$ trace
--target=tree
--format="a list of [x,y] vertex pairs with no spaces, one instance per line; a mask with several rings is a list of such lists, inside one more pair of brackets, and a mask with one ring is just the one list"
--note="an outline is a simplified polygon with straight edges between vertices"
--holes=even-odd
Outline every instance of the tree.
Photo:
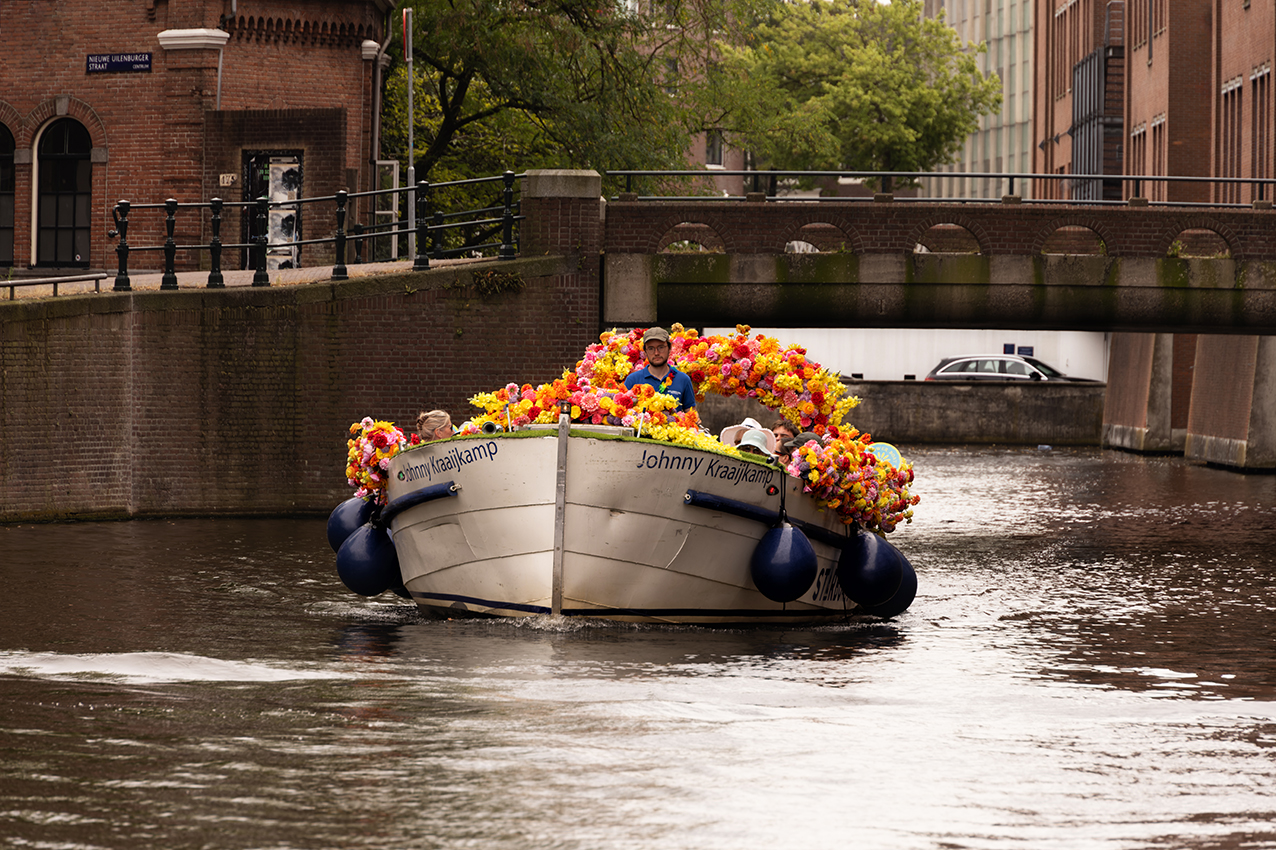
[[[704,126],[700,82],[717,39],[733,40],[734,22],[753,17],[752,4],[768,0],[676,0],[636,3],[631,0],[415,0],[414,6],[415,161],[418,177],[435,181],[535,167],[591,167],[601,169],[651,169],[684,167],[690,138]],[[399,52],[397,68],[390,74],[383,113],[383,144],[387,153],[407,159],[406,70]]]
[[1001,84],[995,74],[985,78],[973,58],[985,48],[965,45],[942,18],[924,18],[921,0],[793,0],[778,4],[753,30],[749,42],[741,47],[721,46],[729,78],[739,81],[727,99],[735,106],[727,119],[729,136],[737,146],[751,149],[761,161],[783,170],[926,171],[953,160],[967,136],[978,128],[979,117],[1001,108]]

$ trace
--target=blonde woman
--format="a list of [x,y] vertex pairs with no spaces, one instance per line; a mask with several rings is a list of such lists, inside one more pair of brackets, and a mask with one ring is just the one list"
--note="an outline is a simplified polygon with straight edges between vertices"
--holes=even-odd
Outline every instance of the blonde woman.
[[417,418],[417,431],[423,441],[429,441],[445,439],[451,437],[454,431],[450,416],[446,411],[437,409],[426,412],[421,412]]

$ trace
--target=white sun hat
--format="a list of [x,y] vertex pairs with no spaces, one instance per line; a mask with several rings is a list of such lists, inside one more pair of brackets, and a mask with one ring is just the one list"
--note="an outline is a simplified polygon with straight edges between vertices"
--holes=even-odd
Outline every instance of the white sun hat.
[[[774,435],[767,431],[760,429],[752,429],[746,431],[736,449],[743,451],[746,446],[758,449],[764,455],[768,458],[773,458],[774,454],[768,446],[768,442],[774,443]],[[768,434],[770,434],[771,440],[766,439]]]

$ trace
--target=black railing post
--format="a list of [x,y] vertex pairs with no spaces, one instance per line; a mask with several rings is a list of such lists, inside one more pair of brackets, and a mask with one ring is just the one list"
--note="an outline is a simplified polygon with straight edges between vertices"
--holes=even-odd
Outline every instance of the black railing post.
[[344,227],[347,212],[346,208],[348,199],[348,194],[346,190],[341,190],[336,193],[335,263],[332,275],[332,280],[347,280],[348,276],[345,262],[346,252],[346,235]]
[[430,252],[431,257],[440,258],[444,256],[444,250],[441,246],[442,235],[444,228],[444,217],[441,211],[436,210],[433,215],[431,232],[430,236],[432,244]]
[[1009,177],[1009,187],[1008,196],[1015,196],[1015,177],[1012,173]]
[[211,216],[211,238],[209,246],[210,260],[210,272],[208,277],[207,288],[224,288],[225,285],[221,268],[221,257],[222,247],[220,233],[222,218],[223,199],[214,198],[210,200]]
[[176,290],[178,286],[175,270],[175,263],[176,243],[174,238],[175,218],[178,203],[174,198],[170,198],[165,201],[166,219],[165,218],[166,238],[164,246],[165,267],[160,286],[160,290]]
[[116,225],[116,230],[107,235],[114,235],[118,232],[119,240],[115,250],[118,258],[118,269],[114,284],[114,291],[130,291],[131,287],[127,267],[129,249],[127,241],[128,217],[131,202],[121,199],[113,209],[113,215]]
[[430,203],[428,198],[429,186],[428,181],[419,181],[417,185],[416,204],[417,231],[416,236],[416,254],[414,258],[413,271],[420,271],[429,269],[429,258],[425,243],[427,238]]
[[498,259],[505,260],[515,259],[517,255],[516,249],[513,243],[513,225],[514,219],[513,208],[513,188],[515,177],[514,172],[506,170],[503,175],[504,188],[503,193],[502,234],[502,243],[498,252]]
[[354,240],[354,249],[355,253],[353,263],[358,264],[363,264],[363,247],[364,243],[363,234],[364,229],[361,223],[356,222],[351,225],[350,231]]
[[259,234],[256,238],[257,244],[255,250],[255,271],[252,281],[254,287],[271,285],[267,271],[267,248],[269,239],[268,222],[269,201],[267,197],[263,196],[256,199],[256,214]]

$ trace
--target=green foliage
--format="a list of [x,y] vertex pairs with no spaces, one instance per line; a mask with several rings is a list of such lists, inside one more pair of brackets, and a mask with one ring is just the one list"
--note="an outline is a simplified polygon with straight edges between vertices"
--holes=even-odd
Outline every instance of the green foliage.
[[923,171],[952,161],[967,136],[978,128],[979,117],[1001,108],[1000,80],[980,74],[974,56],[985,49],[964,44],[942,18],[924,19],[921,0],[893,0],[888,4],[865,0],[796,0],[778,4],[752,31],[752,38],[743,47],[722,46],[726,79],[737,81],[722,97],[734,106],[729,134],[735,146],[752,149],[763,163],[782,169],[881,171]]
[[[692,135],[704,126],[702,103],[704,70],[718,38],[732,39],[732,21],[752,18],[751,4],[765,0],[676,0],[643,5],[645,14],[630,13],[625,2],[583,0],[415,0],[414,7],[413,96],[415,102],[414,149],[417,178],[438,182],[533,168],[659,169],[682,168]],[[383,150],[385,155],[407,161],[407,72],[400,39],[396,39],[383,109]]]

